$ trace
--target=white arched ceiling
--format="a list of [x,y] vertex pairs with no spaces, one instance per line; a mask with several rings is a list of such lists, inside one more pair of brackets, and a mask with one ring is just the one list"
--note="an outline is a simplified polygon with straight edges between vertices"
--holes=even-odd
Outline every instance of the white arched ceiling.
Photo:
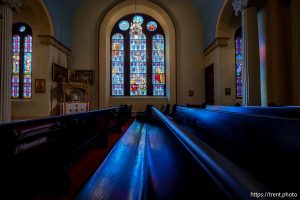
[[[71,37],[72,23],[73,17],[80,3],[88,2],[90,0],[43,0],[47,6],[53,21],[55,29],[55,38],[68,47],[71,47]],[[204,48],[214,41],[215,37],[215,29],[219,13],[222,6],[223,0],[191,0],[198,13],[203,24],[204,30]],[[151,0],[151,1],[160,3],[160,0]],[[115,2],[120,2],[120,0],[115,0]]]

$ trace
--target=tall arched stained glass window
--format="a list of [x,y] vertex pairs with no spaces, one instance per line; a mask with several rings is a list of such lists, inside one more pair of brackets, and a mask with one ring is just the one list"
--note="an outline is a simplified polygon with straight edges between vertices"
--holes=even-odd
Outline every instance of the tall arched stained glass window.
[[118,33],[117,33],[112,36],[112,73],[111,77],[112,81],[112,95],[116,96],[120,96],[124,95],[124,38],[122,34]]
[[[131,14],[121,18],[114,26],[111,35],[111,43],[112,47],[111,56],[111,96],[165,96],[165,84],[166,80],[165,69],[165,43],[163,30],[159,23],[153,18],[144,14]],[[142,28],[141,34],[136,34],[132,25],[134,23]],[[118,51],[116,49],[116,43],[118,43],[117,47]],[[127,27],[129,23],[131,27]]]
[[12,98],[27,98],[27,99],[32,97],[32,30],[27,24],[23,23],[17,23],[13,25],[13,45],[12,60],[13,58],[12,67],[12,95],[11,93]]
[[156,35],[154,35],[152,39],[152,72],[153,76],[152,80],[153,88],[153,95],[156,96],[164,96],[165,86],[165,65],[164,52],[164,38],[162,35],[158,34]]
[[242,84],[242,78],[243,60],[243,53],[242,55],[243,50],[242,37],[241,33],[241,29],[240,28],[236,31],[235,36],[235,66],[236,84],[236,97],[237,99],[241,99],[243,90],[242,89],[243,85]]

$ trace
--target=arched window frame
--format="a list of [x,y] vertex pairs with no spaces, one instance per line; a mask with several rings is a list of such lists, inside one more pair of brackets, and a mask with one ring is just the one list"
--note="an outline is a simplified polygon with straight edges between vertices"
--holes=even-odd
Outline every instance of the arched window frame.
[[234,41],[235,45],[235,76],[236,94],[236,99],[242,99],[243,87],[243,78],[242,80],[243,68],[242,62],[243,56],[243,48],[242,37],[241,28],[239,28],[235,33]]
[[[30,26],[22,22],[17,23],[13,24],[13,29],[12,34],[13,38],[12,45],[12,63],[13,61],[12,70],[12,88],[11,99],[32,99],[32,30]],[[18,40],[15,39],[18,38]]]
[[[156,20],[149,16],[144,14],[130,14],[123,17],[117,21],[112,30],[111,35],[111,43],[110,41],[111,47],[111,65],[110,63],[111,68],[110,72],[111,78],[111,82],[110,86],[111,96],[136,96],[134,97],[141,96],[166,96],[166,72],[165,39],[165,35],[163,30],[159,23]],[[130,65],[130,35],[129,30],[124,31],[119,28],[119,23],[124,20],[125,20],[131,23],[134,16],[138,16],[138,15],[142,16],[144,20],[142,24],[143,32],[146,37],[146,62],[147,78],[146,83],[147,91],[146,95],[131,95],[131,91],[130,76],[131,72]],[[121,34],[124,38],[124,70],[123,68],[124,74],[124,95],[117,95],[113,94],[113,78],[112,80],[113,60],[112,56],[113,50],[113,46],[112,37],[116,34]],[[154,69],[152,57],[153,49],[152,41],[153,36],[157,35],[157,34],[161,35],[164,39],[163,50],[163,60],[162,64],[164,69],[162,71],[162,84],[160,84],[163,88],[163,95],[155,95],[153,91],[153,86],[159,84],[154,84],[154,78],[155,73],[153,73],[153,67]],[[151,21],[156,21],[157,27],[155,31],[149,31],[147,28],[147,23]]]

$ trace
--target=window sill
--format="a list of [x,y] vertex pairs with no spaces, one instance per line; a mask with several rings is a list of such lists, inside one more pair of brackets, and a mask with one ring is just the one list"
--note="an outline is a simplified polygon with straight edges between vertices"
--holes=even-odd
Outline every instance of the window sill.
[[11,99],[11,102],[31,102],[32,98],[28,99]]
[[32,99],[12,99],[11,102],[12,106],[27,106],[25,107],[29,106],[33,106],[34,105],[34,101],[33,103]]
[[168,99],[168,97],[166,96],[111,96],[108,98],[115,99]]

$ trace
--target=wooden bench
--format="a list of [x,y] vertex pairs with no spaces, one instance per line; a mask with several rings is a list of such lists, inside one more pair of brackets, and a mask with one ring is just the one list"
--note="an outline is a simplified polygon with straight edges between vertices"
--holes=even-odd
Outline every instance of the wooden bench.
[[293,184],[298,181],[300,177],[299,167],[300,168],[298,160],[300,156],[300,120],[296,119],[277,117],[255,115],[251,115],[220,111],[215,111],[177,106],[172,116],[176,122],[192,130],[194,135],[202,139],[208,144],[230,159],[276,191],[299,191],[298,185]]
[[268,107],[250,106],[213,106],[209,105],[205,108],[209,110],[223,111],[239,113],[247,114],[260,115],[274,116],[291,118],[295,118],[299,119],[300,117],[300,107],[296,106],[292,106],[272,107]]
[[185,130],[179,129],[178,125],[164,116],[157,108],[147,106],[147,117],[140,115],[141,119],[136,120],[129,128],[105,160],[77,196],[76,199],[92,200],[93,199],[198,199],[208,197],[212,199],[251,199],[250,195],[250,189],[257,192],[262,191],[263,187],[251,177],[238,167],[214,150],[189,133]]
[[122,116],[126,110],[122,106],[114,108],[84,113],[80,113],[62,116],[58,116],[35,120],[22,121],[0,125],[1,138],[1,154],[5,167],[5,172],[8,178],[6,180],[7,184],[6,186],[8,190],[14,189],[16,197],[29,198],[34,198],[38,193],[48,195],[59,195],[67,191],[70,184],[68,172],[69,168],[80,159],[83,154],[96,145],[103,147],[107,144],[107,133],[115,126],[120,126],[114,117],[119,118],[118,115]]

